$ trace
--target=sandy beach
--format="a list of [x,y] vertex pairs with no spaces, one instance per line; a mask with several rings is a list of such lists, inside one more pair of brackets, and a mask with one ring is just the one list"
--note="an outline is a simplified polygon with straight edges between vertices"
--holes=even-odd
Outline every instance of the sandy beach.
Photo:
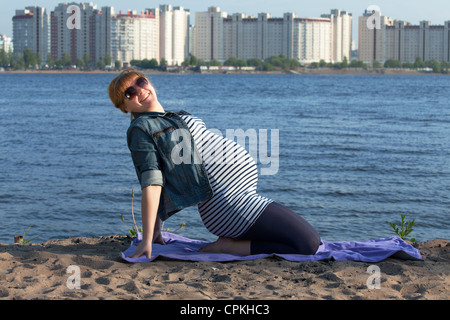
[[[11,244],[0,244],[0,300],[218,300],[409,300],[448,300],[450,296],[450,241],[440,239],[414,244],[420,251],[424,261],[401,260],[390,258],[375,264],[380,270],[380,288],[368,289],[367,282],[370,275],[367,270],[372,263],[343,261],[322,261],[292,262],[276,258],[268,258],[250,261],[220,263],[216,262],[188,262],[159,259],[152,262],[131,264],[121,258],[120,253],[130,246],[131,238],[122,236],[88,238],[71,238],[27,245]],[[79,283],[75,279],[78,271]]]

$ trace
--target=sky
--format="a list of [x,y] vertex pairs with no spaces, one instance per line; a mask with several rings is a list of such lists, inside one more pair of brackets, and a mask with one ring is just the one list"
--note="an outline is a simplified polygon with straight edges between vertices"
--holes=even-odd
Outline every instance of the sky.
[[[181,6],[191,11],[191,23],[194,23],[195,12],[207,11],[208,7],[215,6],[228,14],[239,13],[256,16],[262,12],[268,13],[275,17],[282,17],[284,12],[294,12],[298,17],[307,18],[320,17],[321,14],[329,13],[332,8],[347,11],[353,15],[353,40],[357,41],[357,34],[358,18],[371,4],[379,7],[382,15],[416,24],[423,20],[427,20],[436,25],[443,25],[445,21],[450,20],[450,0],[444,0],[340,0],[213,0],[162,0],[158,1],[152,0],[128,0],[124,1],[114,0],[82,0],[74,2],[91,2],[99,8],[103,6],[113,6],[116,12],[131,10],[141,11],[147,8],[157,8],[162,4],[169,4],[173,6]],[[39,1],[27,0],[0,0],[0,33],[12,37],[12,18],[15,14],[15,9],[23,9],[27,6],[39,6],[51,11],[60,3],[65,2],[60,0],[43,0]]]

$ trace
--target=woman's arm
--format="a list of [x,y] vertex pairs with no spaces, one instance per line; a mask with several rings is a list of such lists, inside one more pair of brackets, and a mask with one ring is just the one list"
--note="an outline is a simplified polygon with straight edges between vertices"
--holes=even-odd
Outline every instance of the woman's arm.
[[142,198],[141,202],[142,218],[143,240],[139,243],[137,250],[129,257],[132,258],[138,257],[144,255],[148,258],[150,258],[152,250],[152,244],[155,232],[155,227],[157,219],[157,214],[161,193],[162,186],[157,185],[151,185],[142,189]]

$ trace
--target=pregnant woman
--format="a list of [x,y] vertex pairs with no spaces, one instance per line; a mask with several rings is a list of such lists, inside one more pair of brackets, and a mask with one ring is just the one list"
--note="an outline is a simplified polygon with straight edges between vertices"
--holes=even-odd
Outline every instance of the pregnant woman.
[[145,75],[133,69],[129,69],[124,71],[111,81],[108,90],[112,103],[123,112],[132,114],[132,121],[127,132],[127,142],[142,191],[141,203],[143,238],[131,258],[142,256],[151,257],[152,243],[164,243],[161,234],[161,222],[186,207],[197,205],[202,220],[206,228],[219,238],[199,250],[203,252],[217,252],[244,255],[265,253],[296,254],[311,255],[316,252],[321,242],[317,231],[301,217],[282,205],[257,194],[257,170],[256,163],[245,149],[233,141],[216,134],[207,128],[202,120],[184,111],[176,112],[166,111],[158,100],[156,90]]

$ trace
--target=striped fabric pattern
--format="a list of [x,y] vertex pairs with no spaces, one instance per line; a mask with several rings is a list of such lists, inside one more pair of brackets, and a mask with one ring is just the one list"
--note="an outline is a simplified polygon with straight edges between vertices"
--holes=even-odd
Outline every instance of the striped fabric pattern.
[[235,142],[207,129],[203,121],[193,115],[183,115],[182,118],[186,123],[203,160],[211,184],[214,192],[214,196],[198,205],[200,216],[206,228],[216,236],[237,238],[248,230],[267,206],[273,201],[256,193],[257,187],[257,166],[250,154],[241,146]]

